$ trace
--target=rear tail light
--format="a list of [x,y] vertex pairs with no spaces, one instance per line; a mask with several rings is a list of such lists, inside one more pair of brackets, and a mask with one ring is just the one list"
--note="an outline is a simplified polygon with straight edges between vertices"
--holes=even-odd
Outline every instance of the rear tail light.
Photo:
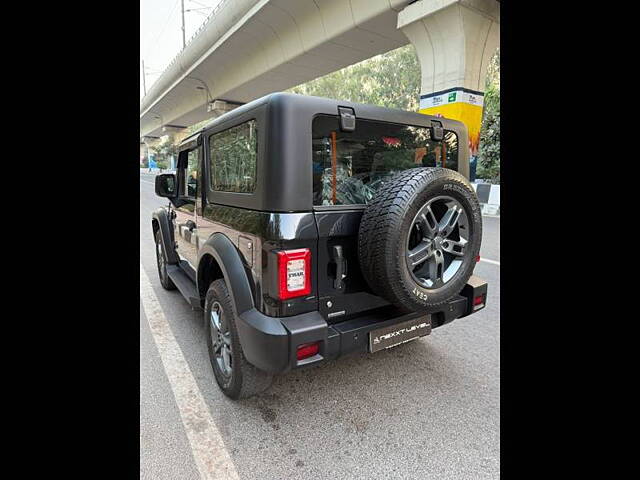
[[308,295],[311,291],[311,253],[309,249],[286,250],[277,252],[278,256],[278,265],[279,297],[281,300]]
[[313,356],[319,353],[319,342],[305,344],[298,346],[297,351],[297,360],[299,361]]
[[478,295],[480,296],[476,296],[473,300],[473,310],[475,310],[479,309],[483,307],[485,302],[485,296],[483,295]]

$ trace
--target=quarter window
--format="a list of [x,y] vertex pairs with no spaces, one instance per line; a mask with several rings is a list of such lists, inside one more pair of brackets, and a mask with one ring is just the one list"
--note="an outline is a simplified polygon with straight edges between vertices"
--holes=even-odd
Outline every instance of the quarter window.
[[211,185],[213,190],[218,191],[241,193],[252,193],[255,189],[257,150],[257,125],[255,120],[251,120],[242,124],[219,133],[214,134],[209,137],[210,148],[211,176]]

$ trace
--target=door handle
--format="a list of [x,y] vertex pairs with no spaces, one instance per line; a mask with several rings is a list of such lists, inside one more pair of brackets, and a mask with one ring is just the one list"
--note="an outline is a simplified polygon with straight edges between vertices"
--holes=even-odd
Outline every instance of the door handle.
[[335,289],[341,290],[343,287],[343,280],[346,276],[346,261],[343,256],[343,250],[341,245],[335,245],[332,247],[333,255],[333,259],[336,264],[336,277],[333,283]]

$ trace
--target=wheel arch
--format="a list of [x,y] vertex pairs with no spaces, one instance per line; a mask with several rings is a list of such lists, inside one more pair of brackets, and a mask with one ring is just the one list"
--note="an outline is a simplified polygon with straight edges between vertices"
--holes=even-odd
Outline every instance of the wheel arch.
[[200,259],[198,263],[197,276],[197,287],[200,298],[201,306],[204,308],[205,299],[208,288],[212,282],[218,279],[224,279],[224,274],[217,260],[212,254],[207,252]]
[[173,233],[166,208],[160,207],[152,213],[152,228],[154,236],[159,229],[161,233],[160,237],[163,245],[163,250],[165,254],[167,263],[171,265],[177,264],[179,260],[175,248],[173,248],[174,243],[173,238]]
[[203,308],[207,290],[211,282],[220,278],[225,280],[235,309],[238,316],[254,307],[254,302],[250,282],[246,271],[237,248],[226,235],[219,232],[212,234],[201,248],[198,256],[197,279],[197,287]]

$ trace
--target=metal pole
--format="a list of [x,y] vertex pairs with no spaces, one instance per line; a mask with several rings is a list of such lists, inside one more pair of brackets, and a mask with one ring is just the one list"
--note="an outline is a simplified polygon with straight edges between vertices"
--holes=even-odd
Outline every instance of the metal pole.
[[146,74],[144,64],[144,60],[142,60],[142,72],[143,88],[144,96],[146,96]]
[[183,50],[186,46],[185,33],[185,16],[184,18],[185,11],[184,4],[184,0],[181,0],[182,20],[182,32],[183,46]]

